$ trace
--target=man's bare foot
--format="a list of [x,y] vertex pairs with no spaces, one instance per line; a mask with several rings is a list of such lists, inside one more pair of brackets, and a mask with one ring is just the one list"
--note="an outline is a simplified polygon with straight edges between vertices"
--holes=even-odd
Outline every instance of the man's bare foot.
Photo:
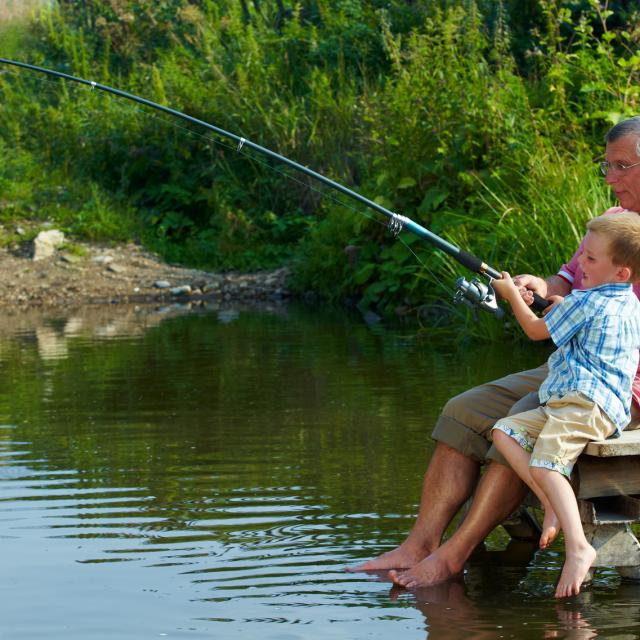
[[412,544],[408,539],[400,545],[400,546],[373,559],[359,565],[352,567],[345,569],[350,572],[371,571],[394,569],[408,569],[414,566],[430,554],[421,545]]
[[577,595],[580,593],[580,588],[597,556],[595,549],[588,545],[577,553],[567,554],[561,575],[556,588],[555,597],[559,598]]
[[389,571],[389,576],[392,581],[399,586],[409,589],[432,586],[446,581],[458,575],[462,572],[463,567],[454,567],[437,551],[406,571],[400,572],[393,570]]
[[539,544],[540,549],[546,549],[553,541],[557,536],[560,530],[560,523],[555,513],[552,509],[548,508],[545,512]]

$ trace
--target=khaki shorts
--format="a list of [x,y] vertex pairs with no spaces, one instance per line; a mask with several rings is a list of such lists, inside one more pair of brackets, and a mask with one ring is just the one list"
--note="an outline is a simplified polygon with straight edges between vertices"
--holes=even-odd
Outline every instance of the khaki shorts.
[[548,374],[547,363],[537,368],[513,374],[472,388],[450,399],[444,407],[432,433],[434,439],[455,449],[466,456],[483,463],[488,460],[494,460],[506,465],[506,461],[491,443],[491,430],[498,420],[512,414],[520,413],[539,406],[538,389]]
[[[468,457],[482,463],[493,460],[507,465],[506,461],[491,442],[491,430],[497,421],[508,416],[540,407],[537,391],[549,372],[546,363],[537,368],[509,375],[494,381],[479,385],[452,398],[446,403],[433,429],[432,437],[437,441],[453,448]],[[636,414],[627,429],[640,428],[640,415]]]
[[570,393],[560,397],[553,395],[544,406],[499,420],[494,428],[504,432],[515,440],[531,455],[530,466],[551,469],[569,477],[576,460],[590,441],[603,440],[612,435],[616,429],[614,424],[596,403],[580,393]]

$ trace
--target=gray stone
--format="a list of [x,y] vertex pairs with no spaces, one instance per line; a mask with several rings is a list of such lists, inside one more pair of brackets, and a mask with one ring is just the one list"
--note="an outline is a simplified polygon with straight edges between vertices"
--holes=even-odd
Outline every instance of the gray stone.
[[170,282],[163,280],[159,280],[154,283],[154,287],[160,289],[167,289],[171,287],[171,286]]
[[184,295],[189,295],[192,291],[190,286],[188,285],[184,285],[180,286],[174,287],[170,290],[171,295],[175,296]]
[[105,265],[110,263],[113,261],[113,257],[109,255],[103,255],[94,256],[92,259],[93,262],[97,264],[105,264]]
[[60,255],[60,259],[70,264],[74,264],[79,263],[82,259],[81,257],[75,254],[63,253]]
[[65,236],[60,230],[51,229],[51,230],[40,232],[33,242],[33,260],[35,261],[48,258],[54,255],[58,248],[64,244]]

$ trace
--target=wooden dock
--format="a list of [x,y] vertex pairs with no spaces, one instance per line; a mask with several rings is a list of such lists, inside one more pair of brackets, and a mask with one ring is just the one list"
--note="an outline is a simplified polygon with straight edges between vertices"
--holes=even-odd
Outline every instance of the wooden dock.
[[640,430],[624,431],[620,437],[590,443],[576,465],[572,478],[577,495],[583,527],[588,540],[597,551],[597,557],[593,567],[616,567],[622,576],[629,579],[640,580],[640,543],[631,525],[640,522]]
[[[580,457],[574,468],[571,481],[577,496],[584,531],[587,538],[598,553],[593,567],[615,567],[625,579],[640,580],[640,543],[631,525],[640,523],[640,429],[623,432],[620,437],[590,443]],[[522,507],[507,520],[501,524],[513,538],[527,540],[538,540],[541,532],[539,524],[528,508],[540,506],[536,497],[531,492]]]

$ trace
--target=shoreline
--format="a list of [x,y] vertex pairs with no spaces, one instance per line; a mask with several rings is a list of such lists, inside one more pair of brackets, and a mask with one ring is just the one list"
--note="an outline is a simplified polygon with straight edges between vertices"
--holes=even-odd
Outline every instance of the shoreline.
[[273,270],[250,273],[229,272],[220,273],[167,264],[157,255],[133,243],[109,246],[74,241],[72,252],[63,247],[44,259],[35,259],[26,251],[0,250],[0,306],[24,309],[35,307],[44,308],[71,306],[115,304],[142,304],[209,301],[220,302],[282,301],[293,297],[287,286],[289,271],[286,267]]

